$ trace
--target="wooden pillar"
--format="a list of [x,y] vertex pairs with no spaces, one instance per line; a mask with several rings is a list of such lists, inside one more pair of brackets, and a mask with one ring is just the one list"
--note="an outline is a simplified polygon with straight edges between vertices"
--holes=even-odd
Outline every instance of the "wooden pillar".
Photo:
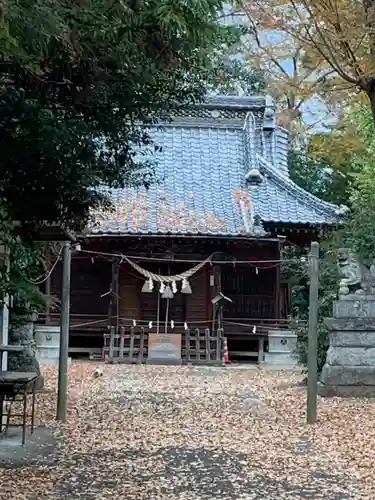
[[[213,271],[213,276],[214,286],[210,286],[211,296],[211,300],[221,292],[221,264],[214,264]],[[212,329],[214,333],[216,326],[220,329],[223,325],[223,319],[222,306],[220,303],[217,305],[213,305],[212,310]],[[222,260],[222,254],[216,253],[214,259],[215,260]]]
[[120,268],[119,261],[116,259],[112,264],[111,280],[110,289],[111,293],[110,294],[109,308],[108,317],[108,326],[116,326],[116,333],[119,326],[119,301],[120,297],[119,284],[119,272]]
[[[51,292],[51,276],[48,276],[48,277],[45,282],[45,294],[47,297],[47,301],[45,309],[45,324],[50,324],[51,320],[50,313],[50,307],[49,303]],[[47,254],[46,256],[45,263],[45,268],[46,274],[48,274],[51,268],[51,262],[50,258]]]
[[[281,278],[281,265],[282,264],[278,263],[275,268],[275,303],[274,316],[276,320],[276,325],[278,325],[281,314]],[[280,240],[277,244],[276,255],[275,260],[280,260],[281,248],[281,243]]]
[[[8,345],[9,341],[9,319],[10,297],[7,291],[4,295],[1,306],[0,319],[0,344]],[[8,283],[9,278],[10,268],[10,262],[9,249],[1,244],[0,247],[0,260],[5,269],[5,278]],[[6,371],[8,367],[8,353],[6,352],[0,353],[0,370]],[[0,403],[0,410],[2,409],[1,402]],[[0,425],[4,422],[0,422]]]

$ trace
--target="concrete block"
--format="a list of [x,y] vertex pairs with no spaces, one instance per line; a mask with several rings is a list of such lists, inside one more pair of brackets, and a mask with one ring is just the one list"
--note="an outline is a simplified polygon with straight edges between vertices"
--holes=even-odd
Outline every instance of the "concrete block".
[[293,355],[293,353],[283,352],[266,352],[264,362],[269,365],[284,366],[290,368],[294,368],[298,366],[297,359]]
[[60,345],[60,326],[40,325],[35,325],[36,356],[36,357],[40,365],[49,364],[57,364],[59,359]]
[[328,328],[333,331],[370,331],[368,332],[375,331],[375,318],[369,317],[363,318],[326,318],[325,323]]
[[326,363],[323,368],[320,379],[320,382],[325,385],[334,386],[353,386],[358,385],[371,386],[375,386],[375,366],[332,366]]
[[288,330],[278,330],[268,331],[268,351],[278,353],[283,352],[288,353],[293,353],[295,350],[297,342],[297,336],[292,331]]
[[371,332],[365,331],[350,331],[344,330],[342,331],[334,330],[329,333],[330,343],[331,347],[349,347],[353,348],[364,347],[375,347],[375,331]]
[[338,347],[330,346],[328,350],[326,360],[327,364],[333,366],[337,365],[342,366],[375,366],[375,347],[355,347],[357,348],[349,347]]
[[359,385],[355,386],[339,386],[327,385],[320,383],[318,385],[318,394],[323,397],[339,397],[343,398],[347,397],[358,398],[375,398],[375,385],[371,386],[363,386]]
[[366,299],[360,296],[355,299],[349,300],[350,299],[334,301],[333,309],[334,317],[338,319],[345,318],[351,318],[352,320],[356,318],[364,318],[368,317],[375,318],[375,297],[371,295],[371,299],[369,298]]

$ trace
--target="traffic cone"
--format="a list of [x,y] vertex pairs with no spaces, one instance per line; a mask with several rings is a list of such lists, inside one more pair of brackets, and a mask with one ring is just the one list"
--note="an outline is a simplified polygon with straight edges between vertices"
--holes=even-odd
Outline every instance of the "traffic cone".
[[227,339],[225,336],[224,339],[223,347],[224,353],[224,364],[232,364],[232,363],[229,358],[228,348],[227,343]]

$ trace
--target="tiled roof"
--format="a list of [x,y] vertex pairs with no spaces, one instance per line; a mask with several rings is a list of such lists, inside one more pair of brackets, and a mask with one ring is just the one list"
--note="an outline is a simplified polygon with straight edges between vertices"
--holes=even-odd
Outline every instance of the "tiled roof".
[[156,169],[156,177],[160,180],[149,188],[114,190],[111,195],[116,211],[112,214],[104,214],[98,219],[100,232],[109,233],[163,233],[240,234],[244,233],[244,224],[239,203],[240,199],[248,197],[244,176],[244,164],[242,134],[240,130],[167,127],[163,130],[156,130],[153,135],[157,144],[162,144],[163,151],[155,155],[155,159],[158,163]]
[[[299,224],[329,223],[335,221],[337,206],[325,203],[298,187],[289,179],[285,165],[285,152],[279,146],[284,144],[282,133],[281,138],[269,131],[265,135],[262,125],[262,114],[259,115],[259,108],[265,110],[265,98],[226,98],[214,97],[205,109],[206,114],[194,114],[177,118],[171,124],[155,128],[152,133],[155,143],[162,146],[162,150],[153,155],[158,183],[152,184],[150,188],[128,188],[110,191],[110,195],[115,208],[115,212],[95,214],[96,224],[90,231],[97,234],[193,234],[216,235],[248,235],[255,215],[259,215],[263,222],[273,222]],[[245,175],[253,168],[259,168],[264,179],[260,186],[254,188],[246,184]],[[249,120],[250,109],[257,110],[257,122]],[[227,113],[212,113],[212,109],[227,110]],[[273,140],[275,147],[264,143]],[[258,123],[257,130],[248,126]],[[252,140],[252,134],[258,136]],[[269,113],[265,120],[270,120]]]
[[323,201],[306,191],[297,185],[287,176],[282,171],[259,155],[257,155],[259,168],[264,177],[263,182],[257,187],[251,188],[254,204],[256,208],[256,212],[264,222],[268,222],[294,224],[322,224],[333,223],[340,213],[342,209],[335,205]]

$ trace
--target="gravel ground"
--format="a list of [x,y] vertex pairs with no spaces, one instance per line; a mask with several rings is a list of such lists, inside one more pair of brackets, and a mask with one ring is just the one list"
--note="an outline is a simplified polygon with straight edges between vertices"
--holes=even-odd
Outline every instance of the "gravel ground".
[[305,424],[306,389],[300,383],[302,375],[235,368],[139,366],[103,365],[104,375],[99,378],[92,377],[96,365],[74,362],[69,369],[69,420],[67,425],[58,425],[54,420],[56,400],[56,370],[52,367],[45,367],[46,384],[49,391],[38,396],[38,423],[54,433],[57,444],[52,457],[48,446],[48,459],[41,453],[25,467],[0,469],[0,499],[52,499],[201,500],[225,499],[232,500],[304,500],[340,500],[375,499],[375,400],[319,400],[319,422],[312,427]]

